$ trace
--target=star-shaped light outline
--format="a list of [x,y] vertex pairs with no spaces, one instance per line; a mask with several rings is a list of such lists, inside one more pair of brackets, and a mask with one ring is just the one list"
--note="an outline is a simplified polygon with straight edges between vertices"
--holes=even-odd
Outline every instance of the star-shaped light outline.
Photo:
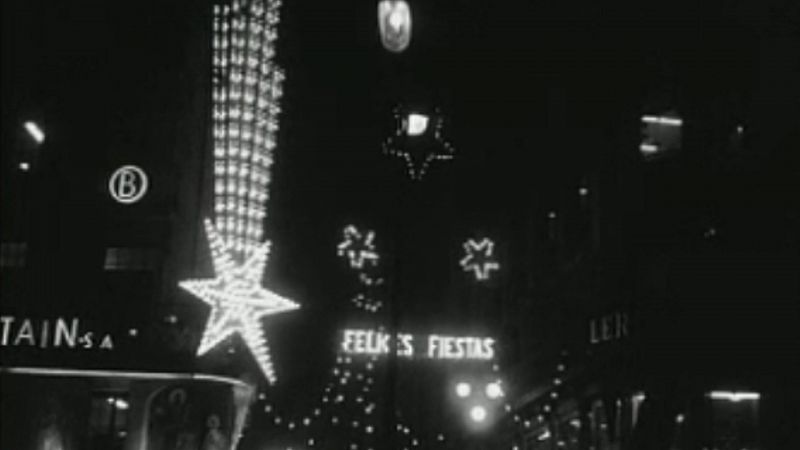
[[473,239],[468,239],[463,245],[466,255],[461,259],[459,263],[465,272],[473,271],[477,281],[484,281],[490,279],[490,270],[499,270],[500,266],[493,256],[494,242],[486,236],[479,242]]
[[[449,141],[443,138],[442,134],[443,122],[442,116],[437,107],[432,115],[433,124],[432,128],[433,137],[443,150],[442,154],[435,151],[427,153],[421,163],[417,164],[410,152],[398,147],[397,142],[407,131],[408,124],[407,119],[408,114],[404,117],[400,116],[403,112],[400,107],[396,107],[393,113],[397,126],[395,133],[386,138],[382,144],[383,152],[388,155],[398,157],[404,159],[406,163],[409,176],[412,180],[418,181],[423,178],[431,162],[438,160],[450,160],[454,158],[455,154],[455,149]],[[427,129],[423,135],[428,133]],[[408,111],[409,114],[413,112]]]
[[298,304],[263,287],[261,283],[270,248],[270,242],[266,241],[253,248],[248,258],[242,263],[236,262],[231,249],[210,221],[206,219],[205,226],[215,274],[214,278],[186,280],[179,283],[180,287],[193,294],[211,307],[202,339],[197,351],[198,356],[205,354],[224,340],[235,333],[239,333],[269,382],[274,383],[276,379],[261,321],[264,317],[300,308]]
[[354,269],[363,269],[366,261],[370,262],[374,266],[378,264],[379,256],[375,249],[374,241],[375,235],[374,231],[368,230],[364,235],[353,225],[348,225],[343,231],[344,239],[337,247],[337,256],[347,256],[350,267]]

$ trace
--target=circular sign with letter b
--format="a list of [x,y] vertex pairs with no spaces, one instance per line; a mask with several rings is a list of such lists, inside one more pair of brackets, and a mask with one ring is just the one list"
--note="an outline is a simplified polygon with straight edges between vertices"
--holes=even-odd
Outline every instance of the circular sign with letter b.
[[139,167],[132,165],[128,165],[118,168],[111,176],[108,183],[109,193],[117,202],[125,204],[131,204],[140,200],[146,194],[148,187],[148,179],[146,173]]

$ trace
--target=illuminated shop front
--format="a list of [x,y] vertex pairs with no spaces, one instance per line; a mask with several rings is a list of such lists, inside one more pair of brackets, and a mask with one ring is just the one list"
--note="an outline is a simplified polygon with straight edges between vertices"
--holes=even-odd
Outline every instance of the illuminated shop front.
[[197,374],[25,367],[2,367],[0,373],[2,378],[3,420],[2,447],[41,450],[117,450],[204,449],[226,450],[234,447],[241,431],[252,397],[252,387],[236,379],[218,376]]
[[196,372],[191,365],[182,370],[152,370],[159,350],[149,347],[137,328],[126,327],[114,320],[91,320],[89,316],[38,318],[7,314],[0,316],[0,348],[3,354],[0,369],[0,388],[3,431],[0,435],[0,448],[28,450],[146,450],[199,448],[221,450],[234,448],[253,399],[254,386],[236,378]]
[[668,442],[671,450],[702,448],[730,449],[765,448],[764,438],[773,424],[765,423],[764,407],[774,411],[779,409],[781,400],[763,384],[747,384],[752,377],[740,376],[737,382],[731,382],[724,367],[714,372],[706,367],[689,369],[653,360],[663,358],[656,350],[645,351],[641,341],[634,341],[642,331],[636,316],[624,311],[615,311],[590,318],[585,325],[586,347],[579,351],[562,352],[549,368],[542,370],[548,375],[537,387],[521,397],[514,409],[515,429],[514,445],[521,450],[577,450],[581,449],[614,450],[649,448],[656,442]]

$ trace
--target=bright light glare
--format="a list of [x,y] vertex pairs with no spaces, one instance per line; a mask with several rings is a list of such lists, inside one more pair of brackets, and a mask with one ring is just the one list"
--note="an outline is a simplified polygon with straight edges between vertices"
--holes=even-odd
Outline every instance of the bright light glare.
[[463,382],[459,382],[456,386],[456,393],[459,397],[463,398],[468,397],[471,393],[471,387],[469,383]]
[[408,115],[408,122],[407,131],[408,135],[413,136],[417,136],[423,134],[426,130],[428,125],[429,117],[425,115],[412,113]]
[[712,391],[710,394],[710,398],[718,400],[728,400],[732,402],[737,402],[743,400],[750,400],[754,401],[760,399],[760,394],[756,392],[742,392],[720,391]]
[[23,171],[28,171],[30,168],[30,166],[28,162],[20,162],[19,165],[19,169]]
[[640,145],[640,151],[643,153],[647,154],[651,154],[656,153],[659,149],[660,148],[656,145],[644,143]]
[[551,436],[551,434],[549,430],[546,430],[536,438],[540,441],[544,441],[550,438]]
[[484,422],[487,416],[487,410],[482,406],[474,406],[470,411],[470,418],[475,422]]
[[682,126],[682,120],[679,118],[668,117],[658,116],[651,116],[647,115],[642,117],[642,122],[647,123],[652,123],[665,125],[670,126]]
[[395,32],[398,32],[403,25],[405,21],[405,17],[403,13],[398,9],[394,9],[391,13],[388,18],[388,22]]
[[42,144],[45,139],[45,135],[42,129],[34,122],[30,121],[26,121],[24,124],[25,129],[29,134],[38,144]]
[[499,382],[493,382],[486,385],[486,395],[492,399],[496,399],[502,397],[504,394]]

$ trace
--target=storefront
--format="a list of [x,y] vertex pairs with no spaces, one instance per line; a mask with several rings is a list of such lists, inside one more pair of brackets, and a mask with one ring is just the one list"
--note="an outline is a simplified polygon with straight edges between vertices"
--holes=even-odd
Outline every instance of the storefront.
[[722,450],[781,448],[769,446],[769,436],[776,436],[787,405],[786,386],[764,384],[762,377],[755,373],[739,372],[731,376],[733,364],[721,365],[714,370],[711,365],[685,364],[696,359],[670,357],[666,351],[655,349],[641,338],[641,317],[634,317],[626,311],[616,311],[589,319],[585,326],[587,345],[582,351],[573,351],[555,363],[558,369],[547,383],[529,394],[514,408],[515,430],[514,445],[521,450],[623,450],[660,449],[679,450],[704,448]]
[[254,386],[232,377],[184,371],[152,371],[148,359],[133,357],[152,352],[136,347],[136,333],[100,332],[102,324],[76,318],[35,319],[5,315],[2,319],[2,360],[0,364],[0,416],[2,420],[0,448],[22,450],[228,450],[235,448],[254,398]]

